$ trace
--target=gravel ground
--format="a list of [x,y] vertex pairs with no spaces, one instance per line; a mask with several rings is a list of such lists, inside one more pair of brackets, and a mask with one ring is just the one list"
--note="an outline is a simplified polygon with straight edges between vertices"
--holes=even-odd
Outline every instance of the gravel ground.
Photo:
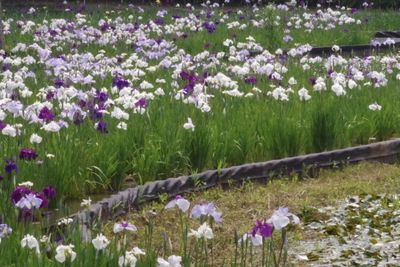
[[294,264],[299,264],[302,262],[308,266],[400,266],[400,202],[399,195],[362,195],[349,198],[338,206],[332,207],[332,206],[316,209],[309,213],[313,215],[304,225],[304,235],[311,237],[292,246],[291,253],[294,259]]

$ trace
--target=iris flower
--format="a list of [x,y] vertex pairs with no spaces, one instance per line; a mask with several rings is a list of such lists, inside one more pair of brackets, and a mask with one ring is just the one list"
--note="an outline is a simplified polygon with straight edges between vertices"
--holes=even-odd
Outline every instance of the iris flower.
[[190,117],[188,118],[186,123],[184,123],[183,127],[187,130],[189,130],[194,131],[195,129],[195,125],[193,123],[191,118]]
[[215,205],[211,202],[209,203],[199,204],[194,206],[191,213],[191,217],[194,218],[200,218],[203,216],[209,216],[213,218],[216,223],[221,223],[222,221],[222,213],[217,211]]
[[28,209],[36,208],[36,209],[40,208],[43,202],[43,200],[33,193],[30,193],[20,199],[15,205],[17,207],[21,209],[27,208]]
[[40,253],[39,244],[38,240],[33,236],[28,234],[24,236],[24,237],[21,241],[21,247],[27,247],[31,249],[34,249],[38,255]]
[[110,241],[102,234],[98,234],[95,239],[92,240],[92,243],[95,249],[98,250],[103,250],[109,245]]
[[72,262],[76,259],[76,252],[73,251],[74,246],[71,244],[67,245],[59,245],[56,249],[56,253],[55,258],[58,262],[63,263],[69,260]]
[[257,220],[255,225],[252,230],[252,234],[254,238],[258,232],[262,237],[271,237],[273,232],[273,225],[269,223],[265,223],[259,220]]
[[36,159],[38,156],[37,152],[33,149],[31,148],[23,148],[20,150],[19,157],[22,160],[28,160],[28,161]]
[[12,234],[12,228],[10,227],[6,224],[0,224],[0,241],[1,243],[1,239],[5,238],[7,236]]
[[186,212],[188,210],[190,206],[190,202],[182,197],[183,196],[178,195],[174,198],[176,199],[171,200],[165,207],[165,209],[169,209],[174,207],[177,206],[182,212]]
[[135,267],[136,265],[137,259],[132,251],[127,251],[124,256],[120,256],[118,262],[119,267],[126,267],[124,266]]
[[126,221],[121,222],[123,223],[118,223],[114,224],[113,231],[114,233],[118,233],[124,231],[128,231],[135,232],[137,231],[137,227],[134,225]]
[[286,227],[286,226],[292,222],[294,224],[299,224],[300,220],[297,216],[293,214],[288,211],[288,208],[280,207],[279,209],[275,210],[270,219],[267,220],[267,223],[273,224],[274,228],[278,230],[279,230]]
[[168,260],[164,260],[163,258],[158,258],[157,261],[157,267],[181,267],[181,263],[182,259],[181,256],[177,256],[173,255],[168,257]]
[[214,236],[212,229],[210,228],[206,222],[205,222],[196,230],[191,229],[189,235],[190,236],[194,236],[198,239],[202,239],[203,238],[208,239],[212,239]]

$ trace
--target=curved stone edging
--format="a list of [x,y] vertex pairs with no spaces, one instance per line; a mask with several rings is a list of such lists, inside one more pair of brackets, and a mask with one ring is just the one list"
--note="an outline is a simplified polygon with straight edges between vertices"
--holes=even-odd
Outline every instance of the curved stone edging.
[[[380,52],[378,51],[388,50],[400,47],[400,42],[397,42],[397,40],[394,44],[388,45],[390,44],[384,44],[382,43],[386,40],[380,40],[382,41],[377,41],[377,44],[351,45],[340,46],[341,53],[347,53],[345,54],[356,53],[365,55],[369,55],[370,52],[375,51]],[[332,47],[313,47],[311,51],[309,52],[310,54],[315,56],[320,55],[328,55],[333,54],[338,52],[336,52],[332,51]],[[373,41],[377,40],[379,39],[373,39],[375,40]]]
[[[94,204],[89,208],[72,215],[74,221],[88,228],[93,222],[111,219],[124,214],[143,203],[157,199],[159,195],[165,193],[171,196],[179,194],[201,190],[232,181],[241,181],[249,179],[271,179],[294,173],[303,174],[310,169],[327,168],[344,164],[352,164],[367,160],[392,161],[396,161],[400,153],[400,139],[393,139],[395,140],[386,141],[365,145],[293,157],[263,162],[245,164],[217,170],[210,170],[194,175],[184,176],[146,183],[147,184],[124,190],[100,201]],[[200,180],[202,186],[198,186]]]

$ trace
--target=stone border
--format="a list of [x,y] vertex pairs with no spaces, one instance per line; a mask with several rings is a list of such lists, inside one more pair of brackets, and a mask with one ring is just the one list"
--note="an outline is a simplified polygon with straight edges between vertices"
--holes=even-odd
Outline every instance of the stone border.
[[317,170],[321,168],[330,168],[348,164],[354,164],[362,161],[373,160],[387,162],[396,162],[400,157],[400,138],[393,140],[318,153],[314,153],[305,155],[263,162],[245,164],[217,170],[210,170],[194,175],[184,176],[151,182],[132,188],[121,191],[92,205],[91,207],[70,216],[77,223],[81,225],[86,229],[90,229],[91,223],[113,219],[127,213],[141,204],[158,199],[160,194],[166,194],[173,196],[179,194],[201,190],[230,182],[238,182],[246,180],[268,180],[293,174],[297,174],[302,176],[311,170]]
[[[388,31],[381,31],[375,33],[374,38],[372,39],[370,44],[354,45],[350,45],[340,46],[340,52],[346,54],[357,53],[366,56],[370,55],[371,52],[380,52],[400,47],[400,32]],[[336,52],[333,52],[331,47],[314,47],[309,53],[312,55],[329,55]],[[388,45],[387,41],[389,38],[393,43]]]

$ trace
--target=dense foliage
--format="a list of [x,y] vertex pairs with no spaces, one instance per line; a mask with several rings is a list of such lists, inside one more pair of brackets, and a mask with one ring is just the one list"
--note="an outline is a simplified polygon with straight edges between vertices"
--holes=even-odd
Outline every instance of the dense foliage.
[[[6,10],[4,19],[5,49],[0,51],[0,264],[22,266],[56,266],[60,264],[80,266],[149,266],[190,266],[191,261],[200,266],[206,266],[212,258],[213,223],[221,223],[221,212],[211,203],[199,203],[189,212],[189,203],[178,195],[166,208],[177,208],[181,227],[181,248],[173,251],[153,247],[150,240],[142,240],[146,255],[139,247],[128,248],[127,234],[138,230],[132,223],[124,221],[113,226],[113,241],[102,234],[104,228],[99,223],[90,229],[92,236],[71,225],[71,219],[63,218],[50,228],[49,209],[63,208],[64,199],[81,197],[89,193],[121,189],[128,180],[138,183],[253,161],[260,161],[388,139],[400,135],[400,115],[396,109],[399,102],[400,56],[395,51],[367,56],[342,56],[340,44],[368,43],[377,29],[396,29],[400,19],[395,11],[387,11],[385,16],[366,5],[361,9],[324,7],[309,9],[293,1],[285,5],[251,6],[244,8],[223,8],[218,4],[206,3],[199,7],[190,6],[167,8],[121,5],[118,10],[76,9],[63,2],[59,9],[35,8]],[[286,231],[300,222],[297,216],[280,207],[267,219],[261,218],[249,232],[236,234],[234,239],[237,249],[233,258],[228,260],[234,266],[253,266],[253,256],[260,256],[256,263],[277,265],[286,260],[287,242]],[[313,45],[332,45],[332,55],[324,57],[308,55]],[[147,219],[146,235],[151,237],[153,229],[151,221],[156,214],[150,213]],[[189,231],[188,221],[199,219],[201,224]],[[84,199],[82,206],[91,206],[91,199]],[[387,39],[384,43],[393,44],[395,40]]]

